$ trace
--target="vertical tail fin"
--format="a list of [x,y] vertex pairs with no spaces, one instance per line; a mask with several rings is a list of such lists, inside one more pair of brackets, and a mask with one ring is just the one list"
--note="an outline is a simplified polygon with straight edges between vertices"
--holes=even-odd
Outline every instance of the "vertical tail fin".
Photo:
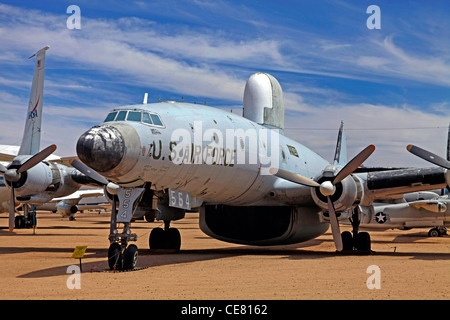
[[334,166],[339,165],[343,166],[348,163],[347,156],[347,149],[346,140],[343,121],[341,121],[341,123],[338,135],[335,153],[334,160]]
[[42,116],[43,96],[45,62],[45,52],[50,48],[47,45],[29,58],[30,59],[36,55],[36,59],[32,84],[24,131],[22,141],[18,155],[33,155],[39,152]]
[[449,125],[448,132],[447,147],[447,160],[450,161],[450,123]]

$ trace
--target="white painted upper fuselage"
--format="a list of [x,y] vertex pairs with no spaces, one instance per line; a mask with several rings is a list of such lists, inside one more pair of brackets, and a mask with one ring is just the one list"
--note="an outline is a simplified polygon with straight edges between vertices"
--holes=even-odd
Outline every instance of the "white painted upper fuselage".
[[[118,167],[100,174],[124,186],[137,186],[149,181],[158,190],[170,188],[190,193],[192,197],[200,198],[209,203],[216,203],[238,205],[273,205],[311,203],[310,187],[299,188],[299,185],[276,177],[269,173],[269,168],[279,168],[291,171],[313,179],[318,176],[329,163],[317,154],[299,143],[286,137],[277,129],[271,130],[243,117],[223,110],[202,105],[170,102],[125,106],[112,110],[120,112],[124,110],[153,113],[159,116],[162,125],[153,125],[137,121],[107,121],[100,126],[114,126],[121,134],[126,145],[125,152]],[[242,154],[246,154],[243,162]]]

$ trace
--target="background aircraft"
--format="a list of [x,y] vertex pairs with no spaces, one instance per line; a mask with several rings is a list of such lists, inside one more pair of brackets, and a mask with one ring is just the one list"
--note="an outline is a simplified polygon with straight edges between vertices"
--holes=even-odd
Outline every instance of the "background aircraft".
[[[13,230],[15,223],[20,226],[29,225],[33,219],[28,211],[28,204],[41,204],[49,202],[54,198],[66,196],[71,194],[80,188],[82,184],[90,183],[88,178],[75,169],[55,162],[45,160],[56,150],[56,146],[52,145],[40,151],[40,144],[45,62],[45,54],[49,47],[47,45],[29,58],[36,57],[35,65],[28,108],[22,141],[16,156],[3,152],[8,152],[15,148],[8,147],[3,149],[0,155],[0,161],[9,161],[8,165],[0,164],[0,171],[3,175],[0,184],[0,210],[9,211],[9,229]],[[24,205],[24,215],[15,217],[15,208],[19,205]],[[67,206],[64,210],[71,210]]]
[[[129,227],[135,209],[157,210],[157,219],[165,221],[165,229],[156,228],[150,233],[149,244],[151,249],[168,248],[178,251],[181,243],[179,231],[170,227],[170,221],[183,218],[193,199],[201,199],[200,216],[200,227],[206,234],[224,241],[254,245],[272,245],[302,242],[319,236],[328,230],[329,223],[320,219],[320,211],[328,215],[337,251],[357,249],[370,252],[371,244],[369,233],[359,231],[361,208],[371,206],[374,201],[390,195],[445,187],[450,180],[450,172],[440,168],[403,169],[386,172],[355,172],[376,148],[370,144],[348,162],[344,162],[346,157],[335,157],[333,165],[301,144],[284,136],[284,105],[282,89],[277,80],[268,74],[256,73],[248,79],[244,93],[244,112],[242,117],[222,110],[201,105],[171,102],[125,106],[111,110],[103,123],[86,131],[77,141],[77,154],[82,163],[74,159],[72,165],[93,179],[106,186],[109,196],[114,199],[109,238],[111,242],[108,257],[110,267],[134,268],[137,257],[137,247],[128,243],[137,239]],[[341,236],[337,215],[352,209],[353,237]],[[234,133],[230,147],[224,143],[229,131]],[[117,223],[123,223],[123,233],[117,232]],[[246,161],[238,161],[239,154],[244,154]],[[336,154],[341,154],[347,147],[341,146]],[[257,157],[255,162],[249,161],[251,156]],[[278,129],[268,133],[267,128]],[[252,145],[252,136],[257,143]],[[152,202],[156,195],[157,203]]]
[[[362,209],[363,215],[361,219],[360,227],[367,229],[392,229],[430,228],[428,235],[433,237],[442,235],[447,233],[447,227],[450,223],[450,200],[448,194],[449,185],[441,190],[432,190],[435,192],[429,192],[425,191],[405,194],[400,199],[398,195],[394,195],[393,199],[386,198],[383,203],[375,203],[371,206]],[[450,152],[450,127],[449,125],[447,144],[447,160],[415,146],[409,145],[407,150],[415,152],[416,155],[449,170]],[[344,213],[340,218],[340,222],[347,223],[347,218]]]
[[81,212],[85,210],[98,209],[111,209],[111,204],[105,196],[103,189],[96,188],[92,189],[88,189],[82,187],[82,188],[67,196],[55,198],[44,204],[37,205],[36,210],[52,211],[53,212],[59,214],[63,217],[69,217],[70,220],[75,220],[75,215],[77,212]]

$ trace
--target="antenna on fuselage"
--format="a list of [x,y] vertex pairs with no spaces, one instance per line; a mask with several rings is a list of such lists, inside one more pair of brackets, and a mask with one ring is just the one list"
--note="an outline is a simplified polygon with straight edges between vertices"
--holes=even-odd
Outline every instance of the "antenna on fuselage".
[[145,93],[144,95],[143,104],[147,104],[148,98],[148,93]]

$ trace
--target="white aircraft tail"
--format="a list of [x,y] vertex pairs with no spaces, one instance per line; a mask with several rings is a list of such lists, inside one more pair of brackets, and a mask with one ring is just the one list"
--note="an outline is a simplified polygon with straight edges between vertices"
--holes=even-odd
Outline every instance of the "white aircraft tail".
[[450,161],[450,123],[448,129],[447,145],[447,154],[446,156],[448,161]]
[[48,45],[34,54],[29,59],[36,56],[36,59],[32,84],[24,131],[22,141],[18,155],[33,155],[40,151],[40,140],[42,116],[43,96],[45,62],[45,52],[49,49]]
[[348,163],[347,156],[347,151],[346,138],[344,128],[344,124],[342,120],[341,123],[338,135],[335,153],[334,160],[334,165],[337,166],[344,166]]

